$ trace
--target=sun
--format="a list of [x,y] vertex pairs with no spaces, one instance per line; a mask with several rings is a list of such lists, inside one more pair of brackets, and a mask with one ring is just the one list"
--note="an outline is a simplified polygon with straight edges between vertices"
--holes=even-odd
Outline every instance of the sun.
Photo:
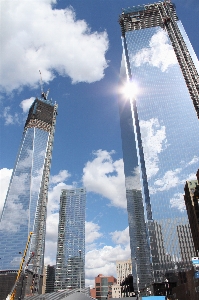
[[124,96],[131,99],[135,98],[138,94],[139,93],[139,89],[138,84],[134,81],[128,81],[123,87],[122,89],[123,91]]

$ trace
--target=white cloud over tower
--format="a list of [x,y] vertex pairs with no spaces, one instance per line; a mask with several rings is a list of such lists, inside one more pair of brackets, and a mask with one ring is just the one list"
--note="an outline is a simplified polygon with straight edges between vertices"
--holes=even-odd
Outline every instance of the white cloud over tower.
[[42,70],[42,77],[44,82],[49,82],[56,76],[55,73],[64,76],[69,76],[73,83],[82,82],[86,82],[90,83],[102,79],[104,75],[104,71],[108,64],[105,57],[109,43],[106,31],[98,32],[93,32],[85,20],[77,20],[74,9],[71,6],[64,9],[56,9],[52,7],[57,1],[46,0],[36,1],[32,0],[28,1],[9,1],[1,1],[1,68],[0,87],[1,91],[10,92],[15,89],[23,88],[23,86],[35,87],[38,83],[38,71]]

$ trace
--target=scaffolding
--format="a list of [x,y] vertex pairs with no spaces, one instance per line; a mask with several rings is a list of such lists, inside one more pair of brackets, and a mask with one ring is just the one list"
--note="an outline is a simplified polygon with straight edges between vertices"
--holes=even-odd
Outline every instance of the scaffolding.
[[[38,203],[36,215],[35,227],[33,236],[32,251],[34,251],[35,255],[33,259],[33,270],[32,268],[33,276],[33,286],[32,290],[33,294],[37,294],[39,292],[40,284],[40,278],[43,273],[45,243],[46,225],[47,210],[48,194],[48,186],[50,174],[50,169],[52,156],[52,152],[54,137],[55,128],[58,104],[53,105],[47,102],[49,101],[44,101],[37,99],[38,103],[42,106],[41,109],[42,115],[37,119],[42,123],[40,128],[49,132],[49,138],[46,153],[44,166],[42,179],[39,198]],[[32,121],[36,119],[31,118]],[[30,121],[29,124],[30,127]]]

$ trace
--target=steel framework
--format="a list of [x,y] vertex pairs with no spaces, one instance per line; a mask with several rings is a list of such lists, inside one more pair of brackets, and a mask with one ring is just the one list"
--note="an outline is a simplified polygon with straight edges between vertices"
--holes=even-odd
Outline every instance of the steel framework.
[[119,19],[120,27],[121,25],[122,36],[125,37],[125,32],[130,31],[153,27],[159,26],[163,28],[167,31],[174,50],[179,64],[181,69],[193,103],[198,117],[199,119],[199,75],[186,44],[181,33],[177,23],[178,19],[175,9],[175,5],[169,1],[165,1],[147,5],[145,5],[124,9]]

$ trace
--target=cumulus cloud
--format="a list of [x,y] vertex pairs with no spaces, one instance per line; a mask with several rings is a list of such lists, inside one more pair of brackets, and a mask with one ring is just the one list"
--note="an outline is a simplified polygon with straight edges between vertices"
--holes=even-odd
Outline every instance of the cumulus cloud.
[[86,267],[85,271],[86,275],[86,285],[94,285],[94,281],[93,278],[95,278],[98,274],[102,274],[106,276],[111,275],[115,276],[116,278],[116,261],[119,260],[125,260],[130,258],[131,257],[129,245],[121,246],[123,245],[117,245],[116,247],[108,246],[104,246],[103,248],[90,251],[86,253]]
[[116,244],[122,244],[126,245],[129,244],[130,240],[129,233],[129,227],[128,227],[122,231],[118,231],[112,232],[110,233],[112,237],[113,242]]
[[160,124],[158,119],[157,118],[153,118],[151,119],[146,121],[142,120],[140,122],[140,126],[142,139],[144,146],[145,144],[144,151],[144,155],[145,159],[146,167],[148,171],[147,175],[149,179],[150,178],[155,175],[156,175],[159,170],[158,163],[159,162],[158,155],[159,154],[165,149],[167,143],[166,136],[166,130],[165,126],[161,125]]
[[121,231],[116,231],[110,233],[112,240],[117,246],[108,246],[100,247],[97,249],[93,249],[87,252],[85,257],[86,261],[86,267],[85,271],[86,275],[86,285],[94,285],[94,279],[98,274],[102,274],[106,276],[111,275],[116,276],[116,260],[125,260],[131,258],[130,248],[129,229],[128,227]]
[[186,209],[184,198],[183,194],[181,193],[175,193],[173,197],[173,198],[170,199],[170,203],[172,208],[176,208],[182,212]]
[[102,236],[102,233],[99,232],[100,228],[101,227],[97,224],[92,222],[86,222],[85,225],[85,243],[88,244],[92,243],[97,239]]
[[63,182],[68,179],[71,175],[70,174],[67,170],[61,170],[60,169],[59,174],[52,176],[51,175],[50,182],[50,183],[57,184],[55,183]]
[[22,0],[16,1],[7,0],[9,1],[1,1],[1,69],[0,86],[2,91],[10,92],[15,89],[21,88],[24,86],[36,87],[38,80],[38,70],[41,70],[43,81],[48,82],[54,78],[56,73],[63,76],[69,76],[73,83],[82,82],[86,82],[90,83],[102,79],[104,75],[104,71],[108,64],[105,58],[106,51],[108,50],[108,36],[106,31],[100,32],[93,32],[85,20],[77,20],[74,9],[71,7],[64,9],[54,9],[51,4],[57,1],[45,0],[37,1],[31,0],[27,2]]
[[2,211],[2,210],[5,200],[9,184],[12,173],[12,169],[2,168],[4,169],[0,169],[0,216]]
[[35,99],[36,98],[32,97],[31,98],[23,100],[20,104],[21,109],[22,107],[23,113],[27,113],[30,107]]
[[190,173],[186,172],[185,174],[185,169],[191,165],[197,163],[198,161],[198,157],[196,156],[194,156],[192,160],[189,162],[184,164],[183,168],[177,168],[174,170],[170,170],[166,171],[162,178],[160,178],[154,181],[154,186],[152,187],[150,187],[150,192],[153,193],[159,192],[163,191],[168,190],[177,186],[180,184],[181,184],[185,185],[186,181],[188,181],[195,180],[196,176],[196,174],[194,173]]
[[5,121],[5,125],[11,125],[18,124],[19,122],[19,117],[18,113],[11,114],[10,111],[11,108],[8,106],[6,107],[5,107],[1,115],[0,114],[1,118],[3,118]]
[[82,181],[88,192],[91,191],[99,194],[109,199],[114,206],[119,207],[126,208],[125,183],[123,161],[124,160],[120,159],[113,162],[112,156],[114,151],[109,152],[105,150],[100,150],[93,152],[95,157],[92,161],[88,161],[85,166],[83,170],[83,176]]
[[175,55],[174,51],[172,47],[169,43],[169,40],[167,32],[162,30],[163,29],[158,29],[158,30],[152,37],[149,43],[148,47],[142,49],[134,55],[131,56],[131,60],[137,68],[143,64],[148,64],[151,66],[155,67],[160,68],[162,72],[164,72],[171,66],[177,64],[177,59]]
[[161,191],[168,190],[173,187],[177,186],[180,182],[179,176],[178,176],[182,170],[183,169],[179,168],[175,170],[170,170],[165,173],[163,177],[164,178],[159,179],[154,182],[154,185],[157,186],[156,192],[157,191]]

